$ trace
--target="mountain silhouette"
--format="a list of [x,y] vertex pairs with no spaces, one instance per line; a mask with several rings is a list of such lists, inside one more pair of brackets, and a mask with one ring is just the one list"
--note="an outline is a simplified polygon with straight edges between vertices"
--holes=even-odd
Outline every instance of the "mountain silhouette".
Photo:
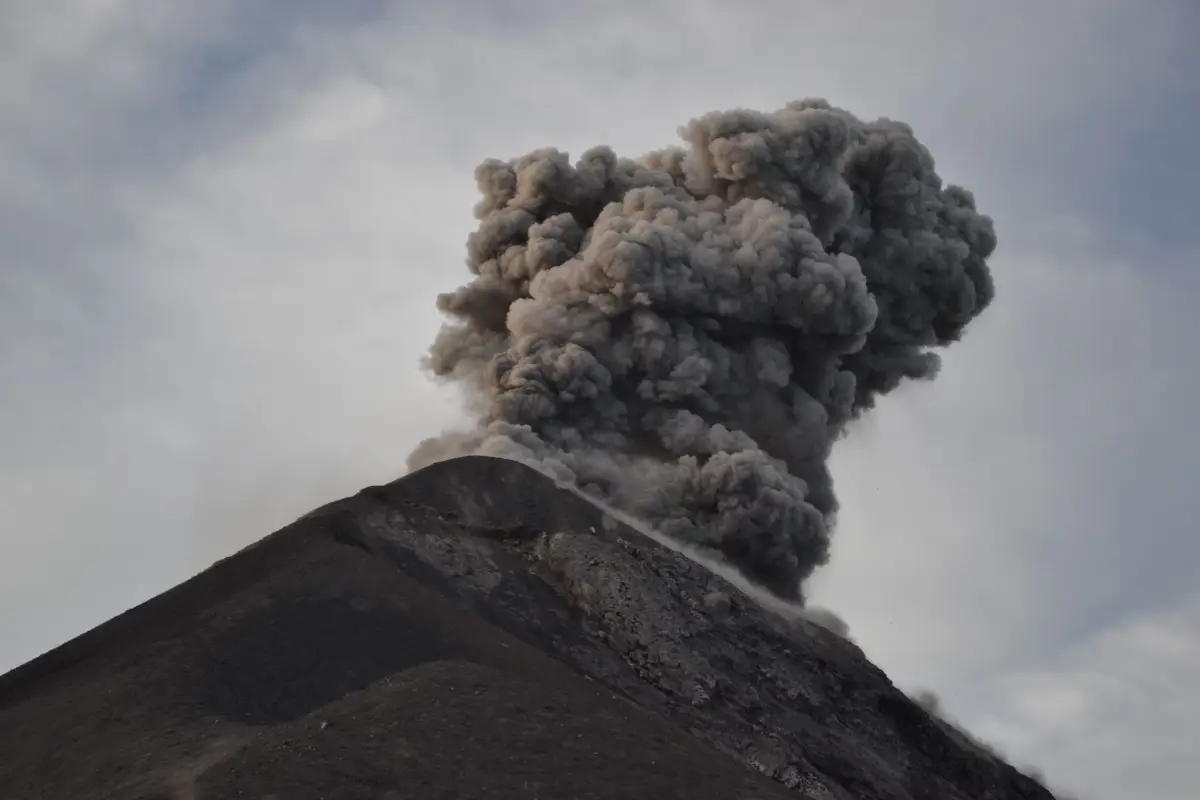
[[0,798],[97,798],[141,800],[430,798],[767,800],[774,797],[828,800],[1053,800],[1048,791],[909,699],[854,644],[803,616],[766,608],[728,580],[629,526],[597,504],[516,461],[473,456],[447,460],[320,508],[157,597],[0,677]]

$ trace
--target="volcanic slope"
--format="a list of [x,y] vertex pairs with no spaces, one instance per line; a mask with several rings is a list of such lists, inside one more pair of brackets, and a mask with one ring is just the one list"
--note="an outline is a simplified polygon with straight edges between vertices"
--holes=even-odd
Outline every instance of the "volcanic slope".
[[0,798],[29,798],[391,798],[744,798],[1052,800],[1041,785],[980,749],[912,703],[849,642],[808,621],[767,611],[726,581],[525,466],[498,458],[468,457],[439,463],[317,510],[178,586],[0,678]]

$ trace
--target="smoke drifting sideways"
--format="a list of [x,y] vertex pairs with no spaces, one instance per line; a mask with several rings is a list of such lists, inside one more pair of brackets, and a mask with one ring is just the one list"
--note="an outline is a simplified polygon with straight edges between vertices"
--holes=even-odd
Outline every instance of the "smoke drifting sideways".
[[866,122],[823,101],[809,98],[772,113],[738,110],[709,113],[679,129],[686,147],[670,147],[631,161],[602,146],[590,149],[572,166],[566,153],[548,147],[509,161],[487,160],[475,171],[482,198],[475,208],[478,228],[468,239],[470,282],[436,301],[452,321],[441,329],[424,364],[434,376],[461,385],[476,426],[423,441],[409,457],[410,469],[462,454],[484,454],[520,460],[652,524],[661,532],[723,557],[753,581],[784,599],[803,603],[802,582],[827,559],[838,506],[827,465],[833,446],[851,422],[907,379],[933,379],[941,363],[933,348],[953,343],[994,298],[994,286],[987,262],[997,243],[991,219],[977,212],[971,192],[941,182],[932,157],[907,124],[887,119]]

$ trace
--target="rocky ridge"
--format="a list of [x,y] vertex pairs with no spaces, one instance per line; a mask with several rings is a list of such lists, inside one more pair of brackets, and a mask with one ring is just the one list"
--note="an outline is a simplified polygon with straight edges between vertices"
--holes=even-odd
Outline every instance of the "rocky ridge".
[[[451,592],[458,601],[518,637],[530,641],[587,676],[678,723],[698,737],[786,785],[816,798],[902,800],[909,798],[1050,798],[1045,788],[972,743],[909,699],[852,643],[802,615],[786,616],[765,608],[722,577],[620,522],[611,514],[526,467],[496,459],[469,457],[433,465],[390,485],[364,491],[376,506],[345,532],[349,538]],[[343,514],[337,503],[316,514]]]
[[[494,458],[466,457],[440,463],[325,506],[163,595],[0,679],[0,768],[0,793],[9,798],[80,796],[80,780],[107,787],[102,796],[154,798],[277,797],[453,797],[468,791],[490,797],[800,797],[821,800],[1054,800],[1041,785],[984,750],[906,697],[853,643],[801,615],[767,609],[732,582],[526,466]],[[573,776],[541,754],[569,728],[580,749]],[[99,760],[90,774],[63,775],[75,752]],[[464,686],[477,698],[499,706],[462,705]],[[541,694],[558,697],[551,712],[536,705]],[[484,742],[502,740],[495,756]]]

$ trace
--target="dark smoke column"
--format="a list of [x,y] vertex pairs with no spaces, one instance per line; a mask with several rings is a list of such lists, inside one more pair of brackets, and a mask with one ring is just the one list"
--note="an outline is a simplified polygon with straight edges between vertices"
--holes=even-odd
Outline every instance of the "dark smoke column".
[[470,452],[524,460],[650,521],[666,533],[716,551],[780,596],[801,600],[800,583],[828,558],[829,536],[837,506],[827,465],[832,446],[849,422],[906,379],[933,378],[940,362],[930,348],[951,344],[994,297],[986,260],[997,244],[991,220],[976,212],[970,192],[942,184],[930,155],[905,124],[885,119],[867,123],[820,100],[805,100],[769,114],[741,110],[707,114],[679,131],[688,147],[661,150],[636,161],[618,158],[606,146],[587,151],[573,167],[564,153],[546,148],[509,162],[488,160],[475,173],[483,198],[474,210],[481,223],[468,242],[471,282],[437,301],[454,322],[441,329],[426,363],[431,372],[466,388],[478,427],[425,441],[410,457],[411,467]]

